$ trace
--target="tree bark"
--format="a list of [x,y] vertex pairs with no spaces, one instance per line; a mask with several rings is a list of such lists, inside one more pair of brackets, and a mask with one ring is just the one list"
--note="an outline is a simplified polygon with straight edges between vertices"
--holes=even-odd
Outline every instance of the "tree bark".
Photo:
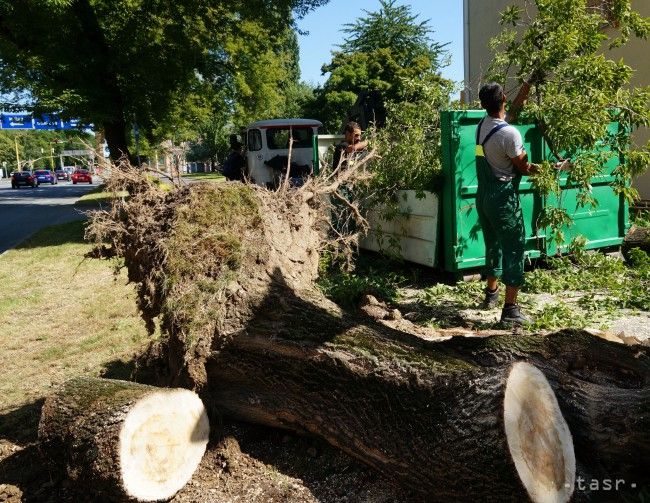
[[628,249],[636,247],[646,251],[646,252],[650,252],[650,228],[644,227],[633,226],[630,230],[626,236],[624,240],[624,248]]
[[113,119],[115,120],[103,122],[103,127],[109,151],[111,160],[116,162],[124,158],[131,160],[131,154],[128,148],[127,141],[127,127],[125,121],[122,119]]
[[[643,351],[597,339],[584,332],[568,331],[545,337],[506,336],[495,338],[458,338],[437,342],[425,341],[352,316],[335,316],[326,303],[310,306],[308,292],[294,297],[278,292],[257,310],[246,331],[206,361],[204,399],[222,411],[240,419],[317,435],[361,461],[405,482],[428,501],[522,501],[522,482],[512,469],[513,461],[507,454],[503,420],[503,389],[508,370],[514,362],[527,361],[539,367],[550,381],[574,439],[579,474],[584,477],[624,478],[637,484],[648,483],[647,463],[650,458],[650,361]],[[539,456],[552,456],[558,453],[550,449]]]
[[68,476],[95,499],[122,501],[126,499],[141,501],[155,501],[170,498],[187,483],[200,461],[208,441],[209,429],[207,414],[200,399],[188,390],[158,388],[122,381],[88,378],[76,378],[66,383],[60,392],[45,401],[39,426],[39,438],[43,450],[53,467],[64,468]]

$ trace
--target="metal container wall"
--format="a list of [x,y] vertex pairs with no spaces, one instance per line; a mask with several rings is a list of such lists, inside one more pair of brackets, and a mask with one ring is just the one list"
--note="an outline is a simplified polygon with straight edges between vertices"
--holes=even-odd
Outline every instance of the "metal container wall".
[[[477,183],[475,164],[475,135],[478,122],[485,116],[485,111],[441,111],[443,166],[444,181],[440,217],[442,221],[441,263],[446,271],[458,273],[484,265],[484,244],[475,206]],[[587,240],[586,248],[593,249],[620,245],[629,227],[627,205],[622,197],[614,193],[611,186],[611,173],[619,163],[619,159],[612,159],[604,168],[605,175],[592,178],[592,193],[600,204],[595,209],[577,207],[576,198],[579,189],[567,185],[565,172],[560,180],[563,189],[560,203],[574,220],[573,224],[564,230],[565,238],[564,249],[576,236],[582,236]],[[523,177],[520,184],[520,196],[526,232],[526,255],[530,258],[536,258],[543,254],[554,255],[561,251],[553,241],[547,238],[548,229],[537,229],[537,220],[545,204],[557,206],[558,202],[553,195],[546,200],[534,191],[527,177]],[[539,162],[550,157],[550,153],[539,131],[532,125],[515,125],[522,135],[530,162]],[[609,129],[615,132],[618,125],[612,122]]]

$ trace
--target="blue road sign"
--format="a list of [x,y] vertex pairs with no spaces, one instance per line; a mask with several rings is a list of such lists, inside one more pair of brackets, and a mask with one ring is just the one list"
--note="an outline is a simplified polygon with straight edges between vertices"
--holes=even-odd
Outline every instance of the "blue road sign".
[[57,114],[44,114],[43,116],[34,118],[29,114],[14,114],[2,113],[0,120],[0,129],[26,129],[51,130],[92,129],[92,125],[84,124],[78,119],[62,120]]
[[53,115],[43,115],[42,117],[33,119],[34,128],[40,130],[44,130],[61,129],[61,120],[57,116]]
[[2,119],[1,121],[2,129],[33,129],[33,121],[31,115],[17,114],[2,114]]

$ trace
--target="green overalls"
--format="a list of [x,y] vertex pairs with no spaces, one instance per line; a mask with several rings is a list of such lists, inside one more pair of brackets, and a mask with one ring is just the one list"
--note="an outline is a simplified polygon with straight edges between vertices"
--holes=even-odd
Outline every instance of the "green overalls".
[[497,125],[492,129],[481,143],[479,142],[482,119],[478,126],[476,136],[476,165],[478,184],[476,206],[486,248],[484,277],[500,277],[506,286],[519,286],[523,285],[525,234],[523,216],[519,201],[518,188],[521,177],[518,173],[511,181],[501,181],[494,174],[484,154],[483,147],[497,131],[508,125],[507,123]]

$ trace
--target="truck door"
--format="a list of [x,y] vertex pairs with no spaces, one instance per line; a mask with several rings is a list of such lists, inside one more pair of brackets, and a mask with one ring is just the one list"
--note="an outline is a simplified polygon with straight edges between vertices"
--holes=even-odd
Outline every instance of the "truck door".
[[271,173],[268,167],[264,165],[265,158],[264,153],[262,133],[259,129],[249,129],[247,133],[247,160],[248,176],[251,182],[263,186],[268,186],[272,181]]

